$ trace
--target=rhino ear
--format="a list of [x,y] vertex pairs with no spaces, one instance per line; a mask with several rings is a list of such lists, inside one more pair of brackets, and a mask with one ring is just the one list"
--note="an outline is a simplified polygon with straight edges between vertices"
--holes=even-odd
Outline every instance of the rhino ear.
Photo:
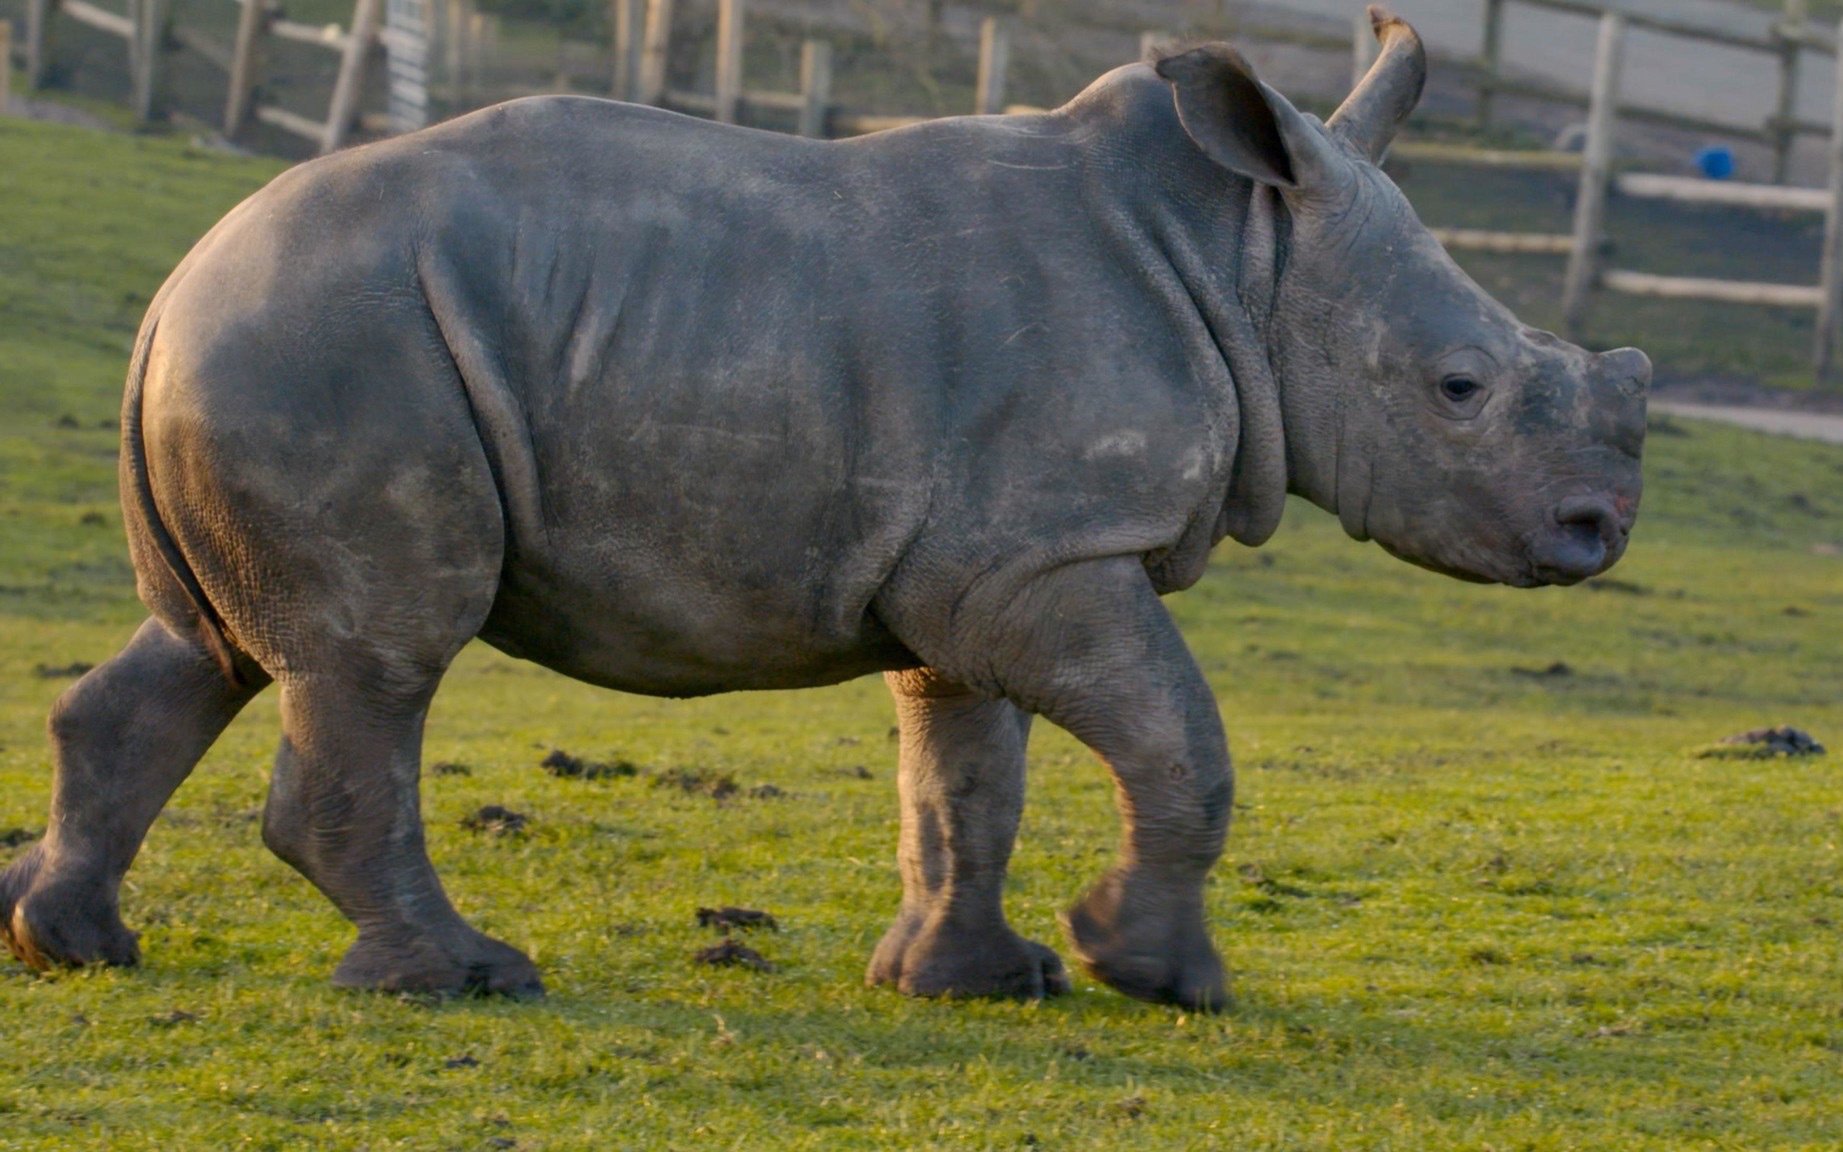
[[1242,55],[1227,43],[1211,43],[1156,61],[1156,72],[1172,85],[1179,121],[1196,145],[1218,165],[1256,181],[1285,190],[1308,190],[1334,180],[1341,157],[1317,127],[1279,94],[1260,81]]

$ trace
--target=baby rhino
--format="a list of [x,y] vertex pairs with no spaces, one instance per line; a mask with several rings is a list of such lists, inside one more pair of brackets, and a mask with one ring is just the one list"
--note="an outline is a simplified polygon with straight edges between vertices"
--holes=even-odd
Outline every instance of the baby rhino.
[[1205,925],[1203,882],[1221,853],[1233,803],[1230,761],[1214,698],[1159,598],[1194,584],[1221,538],[1261,544],[1296,492],[1403,559],[1463,579],[1533,586],[1583,581],[1621,556],[1638,502],[1648,360],[1633,349],[1595,355],[1522,325],[1457,269],[1376,164],[1423,86],[1424,52],[1408,26],[1372,9],[1382,49],[1371,73],[1327,123],[1300,113],[1219,42],[1110,72],[1065,106],[1043,114],[947,119],[839,143],[789,138],[591,98],[525,99],[293,168],[232,212],[181,262],[149,309],[128,371],[119,476],[139,593],[152,615],[123,650],[64,693],[49,723],[58,761],[47,834],[0,877],[0,933],[28,965],[136,962],[136,939],[119,918],[118,889],[151,821],[233,715],[273,682],[281,692],[282,739],[262,822],[264,842],[329,897],[358,929],[334,981],[365,988],[535,993],[542,985],[527,957],[460,919],[426,856],[417,795],[422,723],[445,668],[471,638],[599,686],[663,696],[820,685],[883,672],[901,720],[901,909],[870,963],[869,980],[918,994],[1042,996],[1068,987],[1056,953],[1011,931],[1000,900],[1024,796],[1026,731],[1038,714],[1092,747],[1114,775],[1125,829],[1117,862],[1065,915],[1071,953],[1092,976],[1131,996],[1212,1009],[1225,1001],[1224,974]]

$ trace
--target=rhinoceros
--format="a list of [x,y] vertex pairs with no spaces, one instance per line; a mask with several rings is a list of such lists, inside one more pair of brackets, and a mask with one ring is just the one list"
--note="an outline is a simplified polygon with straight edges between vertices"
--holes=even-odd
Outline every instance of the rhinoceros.
[[900,909],[869,964],[868,981],[920,995],[1044,997],[1070,986],[1057,953],[1012,931],[1000,898],[1024,799],[1026,733],[1038,714],[1081,739],[1112,771],[1125,830],[1116,862],[1064,916],[1071,952],[1090,975],[1130,996],[1209,1009],[1225,1003],[1225,974],[1206,927],[1203,883],[1222,852],[1232,809],[1232,767],[1215,698],[1159,598],[1194,584],[1223,537],[1256,546],[1274,533],[1289,492],[1335,513],[1349,534],[1438,573],[1527,587],[1583,581],[1621,556],[1637,509],[1649,361],[1634,349],[1595,355],[1519,323],[1453,263],[1377,165],[1424,86],[1425,54],[1409,26],[1373,9],[1380,50],[1372,71],[1326,123],[1299,112],[1226,43],[1208,43],[1114,70],[1052,112],[945,119],[847,141],[799,140],[586,97],[524,99],[292,168],[231,212],[184,258],[151,305],[130,360],[119,475],[137,588],[151,615],[123,650],[67,690],[48,723],[58,762],[47,834],[0,876],[0,927],[30,966],[138,961],[118,904],[119,885],[156,813],[243,704],[278,682],[283,733],[261,824],[264,842],[328,896],[358,932],[333,981],[358,988],[538,993],[540,974],[521,951],[474,930],[452,907],[426,854],[417,793],[423,720],[445,669],[470,639],[606,688],[665,696],[823,685],[881,671],[900,717]]

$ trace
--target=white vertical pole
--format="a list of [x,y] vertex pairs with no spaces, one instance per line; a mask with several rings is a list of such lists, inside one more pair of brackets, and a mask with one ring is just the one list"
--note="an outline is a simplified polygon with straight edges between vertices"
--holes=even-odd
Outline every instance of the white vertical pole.
[[425,127],[428,122],[428,69],[431,32],[427,19],[429,6],[427,0],[386,0],[385,37],[388,108],[391,133],[406,133]]
[[744,16],[743,0],[718,0],[714,119],[721,123],[736,124],[741,99],[743,64],[742,56]]
[[648,0],[639,75],[635,98],[637,103],[657,105],[662,102],[666,88],[668,55],[672,20],[673,0]]
[[[1838,58],[1837,79],[1830,144],[1830,183],[1831,201],[1827,213],[1821,260],[1822,293],[1815,354],[1816,373],[1820,383],[1835,382],[1843,365],[1843,335],[1843,55]],[[1839,43],[1843,45],[1843,21],[1838,26]]]
[[637,79],[641,38],[641,21],[644,11],[640,0],[610,0],[610,14],[613,31],[613,67],[611,81],[611,95],[618,100],[632,100]]
[[1565,282],[1563,303],[1564,323],[1570,338],[1578,340],[1584,327],[1588,299],[1598,273],[1598,255],[1604,228],[1604,214],[1615,136],[1625,29],[1624,16],[1607,12],[1601,21],[1584,156],[1575,216],[1572,247]]
[[822,138],[826,135],[827,118],[831,101],[832,71],[831,45],[825,41],[808,39],[803,43],[801,63],[801,88],[803,99],[798,128],[799,135],[807,137]]
[[1009,53],[1008,36],[1002,23],[996,17],[987,17],[981,25],[981,41],[974,113],[980,115],[1000,113],[1003,109],[1005,84]]

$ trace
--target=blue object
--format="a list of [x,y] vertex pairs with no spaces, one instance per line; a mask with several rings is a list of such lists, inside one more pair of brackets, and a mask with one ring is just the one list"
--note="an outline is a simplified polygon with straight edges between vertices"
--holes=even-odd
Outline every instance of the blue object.
[[1696,155],[1696,162],[1699,169],[1706,178],[1713,180],[1724,180],[1732,177],[1735,171],[1735,159],[1731,149],[1722,145],[1712,145],[1701,149]]

